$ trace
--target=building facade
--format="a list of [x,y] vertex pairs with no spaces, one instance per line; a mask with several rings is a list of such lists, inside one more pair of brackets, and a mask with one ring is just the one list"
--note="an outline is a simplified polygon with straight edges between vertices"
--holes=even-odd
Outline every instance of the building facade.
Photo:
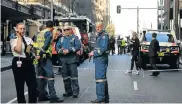
[[110,19],[110,0],[94,0],[92,1],[94,9],[93,10],[94,15],[95,19],[95,23],[96,22],[100,21],[104,23],[105,27],[107,25]]
[[[181,38],[182,40],[182,31],[181,33],[182,29],[181,27],[182,11],[182,0],[175,0],[176,4],[174,2],[174,0],[162,0],[163,2],[163,11],[162,15],[163,21],[162,20],[163,25],[163,29],[168,29],[175,30],[177,35],[175,36],[179,39]],[[159,29],[161,29],[161,20],[159,23],[159,26],[160,24]],[[175,5],[176,6],[178,8],[174,10]],[[159,20],[161,17],[161,13],[159,16]],[[178,13],[174,13],[174,11],[176,12]],[[176,16],[176,18],[174,17]],[[174,19],[175,18],[175,21]]]

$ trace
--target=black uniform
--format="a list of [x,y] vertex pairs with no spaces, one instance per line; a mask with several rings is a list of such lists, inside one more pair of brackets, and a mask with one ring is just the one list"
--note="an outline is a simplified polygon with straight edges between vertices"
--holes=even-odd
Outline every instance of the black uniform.
[[138,60],[139,53],[139,49],[140,43],[138,38],[134,39],[132,39],[132,48],[131,55],[132,53],[131,65],[131,69],[129,70],[133,70],[134,64],[135,61],[136,69],[139,70],[139,68],[137,64]]
[[115,40],[112,36],[110,39],[110,51],[112,51],[112,56],[115,52]]
[[118,56],[121,52],[121,41],[120,36],[117,40],[118,50]]
[[[153,39],[150,44],[149,50],[149,54],[150,62],[151,65],[154,70],[157,70],[156,63],[158,55],[157,52],[161,51],[160,50],[160,48],[159,43],[157,39]],[[151,75],[156,76],[160,73],[158,72],[152,72],[154,73]]]

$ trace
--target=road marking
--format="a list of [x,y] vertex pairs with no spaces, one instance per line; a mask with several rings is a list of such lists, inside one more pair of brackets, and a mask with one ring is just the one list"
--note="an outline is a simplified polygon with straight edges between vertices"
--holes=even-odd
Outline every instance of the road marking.
[[[17,100],[17,97],[8,102],[5,104],[10,104]],[[28,93],[29,92],[25,92],[24,95],[27,95]]]
[[156,71],[161,72],[174,71],[182,71],[182,69],[166,69],[162,70],[146,70],[151,72]]
[[78,104],[78,103],[84,95],[87,91],[88,93],[88,91],[91,87],[92,85],[95,81],[94,79],[87,88],[86,90],[85,88],[85,90],[79,98],[77,102],[77,104]]
[[134,89],[134,90],[138,90],[137,82],[135,81],[133,81]]

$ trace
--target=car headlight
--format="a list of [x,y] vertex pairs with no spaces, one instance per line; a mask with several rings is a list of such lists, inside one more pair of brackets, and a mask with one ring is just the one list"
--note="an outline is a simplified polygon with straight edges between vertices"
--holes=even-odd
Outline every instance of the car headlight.
[[179,51],[179,47],[171,47],[171,51]]

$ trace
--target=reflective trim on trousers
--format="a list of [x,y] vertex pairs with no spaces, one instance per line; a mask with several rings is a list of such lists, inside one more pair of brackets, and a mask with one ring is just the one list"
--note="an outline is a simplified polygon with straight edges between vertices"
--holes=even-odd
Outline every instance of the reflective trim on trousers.
[[72,77],[71,80],[78,80],[78,77]]
[[107,79],[97,79],[96,82],[103,82],[107,81]]
[[70,77],[69,75],[68,77],[64,77],[63,80],[67,80],[72,78]]

